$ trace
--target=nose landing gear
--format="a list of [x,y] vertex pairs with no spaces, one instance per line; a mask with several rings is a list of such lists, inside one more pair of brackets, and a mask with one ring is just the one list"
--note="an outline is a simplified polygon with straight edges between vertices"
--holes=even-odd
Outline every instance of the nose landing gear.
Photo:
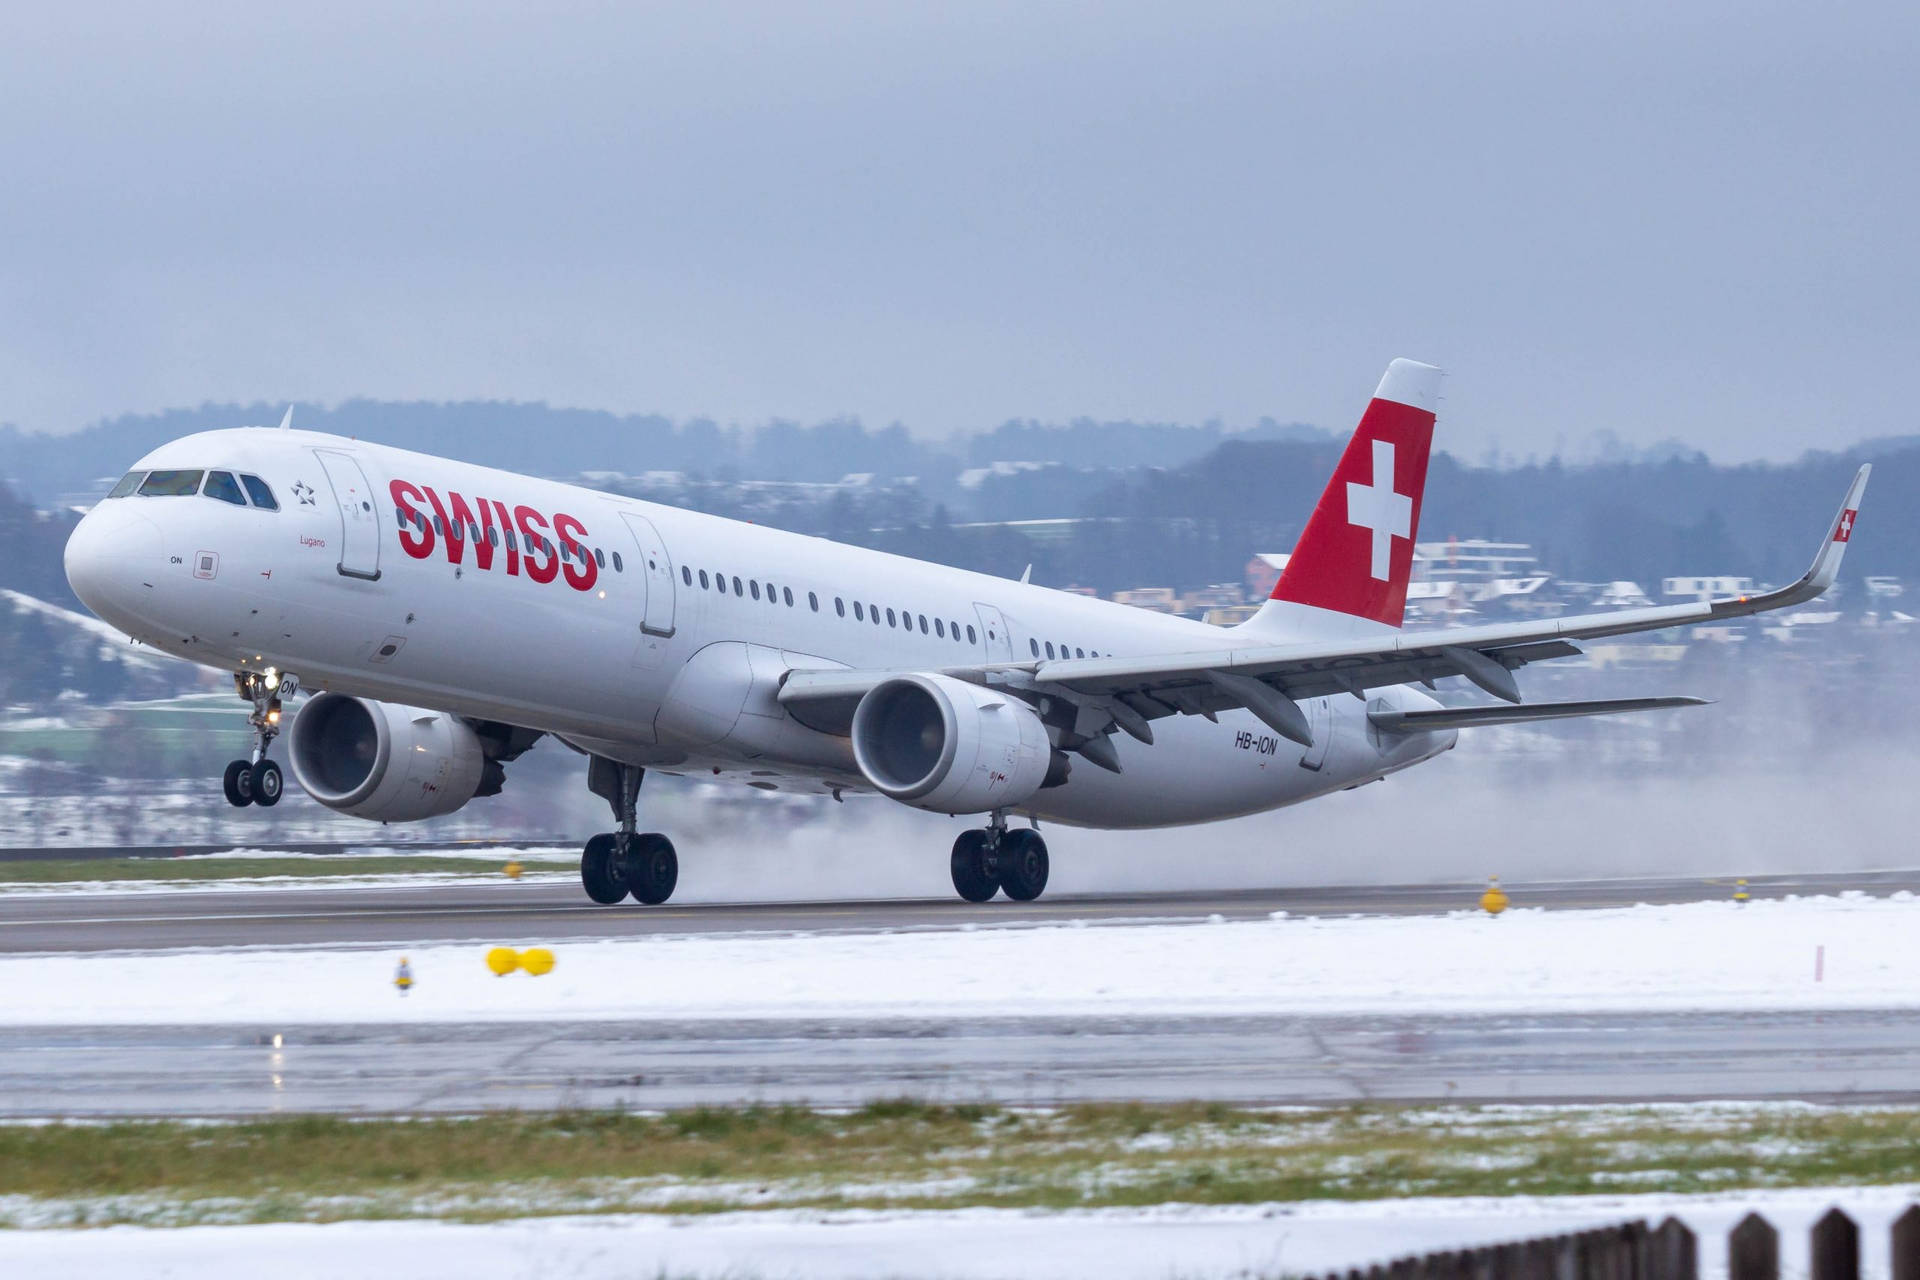
[[279,734],[283,699],[292,697],[298,688],[298,679],[291,675],[278,676],[273,680],[262,674],[244,671],[235,673],[236,693],[254,706],[248,720],[253,740],[249,758],[231,762],[225,769],[223,787],[228,802],[237,808],[253,804],[268,807],[278,803],[284,790],[281,768],[266,755],[270,742]]
[[984,903],[1003,890],[1012,901],[1030,901],[1039,897],[1045,888],[1051,866],[1045,842],[1035,829],[1008,830],[1004,812],[996,811],[990,815],[988,828],[963,831],[953,846],[950,865],[952,881],[959,896],[969,902]]

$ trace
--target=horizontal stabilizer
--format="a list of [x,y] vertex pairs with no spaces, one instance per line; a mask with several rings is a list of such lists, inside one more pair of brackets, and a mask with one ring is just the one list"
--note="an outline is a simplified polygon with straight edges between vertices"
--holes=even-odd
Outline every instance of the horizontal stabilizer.
[[1523,705],[1447,708],[1413,711],[1377,711],[1369,714],[1370,723],[1383,732],[1408,733],[1520,723],[1541,720],[1615,714],[1680,707],[1707,705],[1709,700],[1687,696],[1669,696],[1527,704]]

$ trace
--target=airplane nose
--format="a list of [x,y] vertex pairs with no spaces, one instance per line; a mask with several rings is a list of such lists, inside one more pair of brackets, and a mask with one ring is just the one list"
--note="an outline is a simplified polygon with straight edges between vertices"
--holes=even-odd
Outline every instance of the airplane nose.
[[124,509],[124,499],[103,505],[83,517],[70,536],[63,555],[67,579],[76,596],[99,617],[127,629],[127,623],[138,619],[138,593],[151,592],[147,584],[156,578],[154,562],[163,543],[159,527],[145,515]]

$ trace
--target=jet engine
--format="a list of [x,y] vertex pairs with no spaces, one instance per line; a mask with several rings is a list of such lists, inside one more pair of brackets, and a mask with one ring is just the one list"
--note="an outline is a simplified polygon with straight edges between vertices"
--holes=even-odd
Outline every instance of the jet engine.
[[490,760],[482,739],[466,722],[450,714],[325,692],[312,697],[299,711],[288,733],[290,764],[297,782],[316,800],[331,809],[376,822],[415,821],[454,812],[477,795],[497,793],[504,773],[497,761]]
[[863,694],[852,720],[851,739],[856,762],[867,779],[883,794],[914,807],[948,814],[973,813],[1020,805],[1055,778],[1054,753],[1043,722],[1030,708],[1002,693],[942,675],[912,674],[887,679]]

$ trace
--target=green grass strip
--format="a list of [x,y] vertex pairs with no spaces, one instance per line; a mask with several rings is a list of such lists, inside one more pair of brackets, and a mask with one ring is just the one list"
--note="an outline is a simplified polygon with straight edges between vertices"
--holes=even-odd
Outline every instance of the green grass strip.
[[1881,1184],[1920,1181],[1920,1110],[1782,1106],[1256,1110],[1204,1104],[1079,1106],[1043,1111],[899,1101],[839,1114],[796,1107],[705,1108],[650,1116],[614,1112],[498,1113],[469,1118],[399,1120],[301,1116],[231,1123],[145,1122],[0,1126],[0,1225],[165,1224],[412,1217],[482,1220],[531,1214],[803,1208],[1002,1206],[1056,1208],[1430,1196],[1712,1191],[1802,1185]]

